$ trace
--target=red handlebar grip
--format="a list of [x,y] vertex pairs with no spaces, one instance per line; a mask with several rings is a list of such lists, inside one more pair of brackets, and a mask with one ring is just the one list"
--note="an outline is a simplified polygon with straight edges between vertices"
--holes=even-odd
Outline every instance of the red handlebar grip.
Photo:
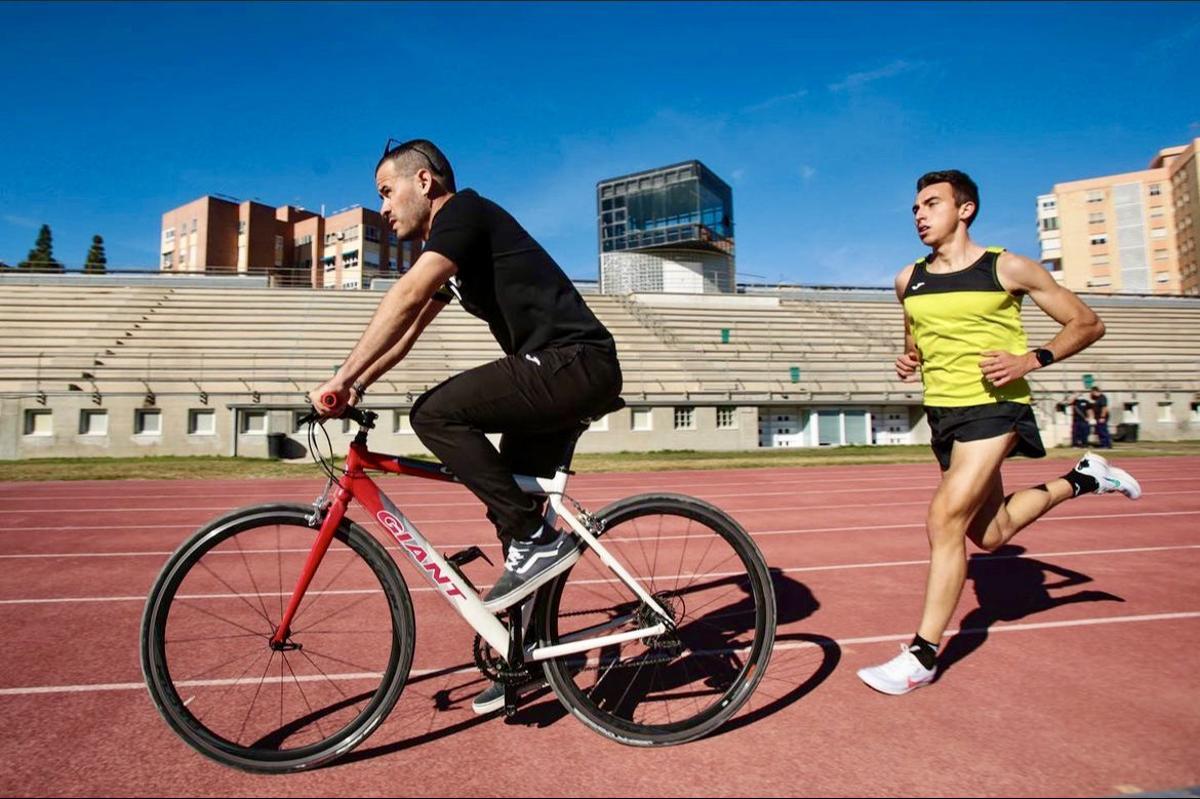
[[332,411],[338,409],[341,404],[336,393],[332,392],[327,392],[321,396],[320,403],[325,410]]

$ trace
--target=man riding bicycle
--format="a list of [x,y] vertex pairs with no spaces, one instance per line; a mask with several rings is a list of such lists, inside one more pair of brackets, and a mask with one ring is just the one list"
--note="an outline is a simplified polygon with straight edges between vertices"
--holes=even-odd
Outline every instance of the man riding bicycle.
[[[605,413],[621,392],[622,378],[613,337],[589,309],[567,275],[505,209],[469,189],[457,191],[453,171],[444,154],[429,140],[417,139],[387,147],[374,172],[383,217],[400,241],[425,241],[423,251],[410,270],[387,292],[362,336],[333,378],[309,394],[315,408],[322,409],[321,397],[332,392],[339,399],[335,411],[360,401],[367,388],[406,356],[426,326],[455,297],[468,312],[486,321],[506,357],[453,376],[423,394],[413,405],[409,418],[418,437],[484,504],[506,552],[504,572],[485,598],[487,610],[498,612],[524,599],[579,559],[578,539],[545,525],[543,503],[520,490],[513,474],[552,475],[583,418]],[[487,433],[501,433],[499,452],[486,437]],[[475,710],[484,712],[496,703],[475,701]]]

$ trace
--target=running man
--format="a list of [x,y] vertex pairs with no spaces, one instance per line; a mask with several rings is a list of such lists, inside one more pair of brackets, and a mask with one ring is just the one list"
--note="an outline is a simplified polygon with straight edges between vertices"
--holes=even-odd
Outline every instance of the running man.
[[[498,612],[519,602],[578,560],[581,544],[575,536],[545,524],[542,502],[522,492],[513,474],[552,476],[582,420],[611,410],[623,384],[613,336],[593,314],[563,270],[508,212],[470,189],[458,190],[450,163],[431,141],[418,139],[387,147],[374,172],[383,217],[400,241],[424,240],[423,251],[410,270],[387,292],[362,336],[333,378],[309,394],[314,407],[320,409],[323,394],[336,393],[339,407],[360,402],[368,387],[404,358],[427,325],[455,296],[466,311],[484,320],[507,356],[456,375],[425,392],[413,405],[409,420],[419,438],[484,504],[506,552],[504,571],[483,601],[488,610]],[[472,707],[480,714],[504,706],[503,685],[496,683],[477,698]],[[486,433],[501,433],[499,452],[486,437]]]
[[[1045,452],[1033,413],[1026,374],[1080,352],[1104,334],[1104,325],[1094,312],[1036,262],[995,247],[984,248],[971,239],[968,230],[979,209],[978,187],[965,173],[951,170],[929,173],[919,178],[913,212],[918,237],[932,252],[899,272],[894,285],[905,312],[905,348],[894,364],[899,379],[912,382],[920,368],[933,449],[944,475],[928,510],[926,525],[931,552],[923,612],[915,637],[893,660],[857,672],[870,687],[887,694],[903,694],[934,681],[938,647],[960,597],[966,573],[966,540],[993,552],[1062,501],[1086,494],[1120,493],[1137,500],[1142,490],[1132,476],[1088,451],[1065,476],[1004,496],[1000,466],[1011,453],[1043,458]],[[1025,294],[1063,327],[1049,342],[1030,352],[1020,318],[1021,301]]]

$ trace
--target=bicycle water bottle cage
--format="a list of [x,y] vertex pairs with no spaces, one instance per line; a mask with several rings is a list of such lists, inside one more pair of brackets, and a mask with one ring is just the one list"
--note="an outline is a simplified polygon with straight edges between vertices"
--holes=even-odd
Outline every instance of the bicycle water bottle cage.
[[478,546],[473,546],[451,555],[443,555],[449,565],[470,588],[478,593],[478,590],[471,580],[463,573],[461,567],[481,557],[490,565],[494,565],[490,559],[486,555]]

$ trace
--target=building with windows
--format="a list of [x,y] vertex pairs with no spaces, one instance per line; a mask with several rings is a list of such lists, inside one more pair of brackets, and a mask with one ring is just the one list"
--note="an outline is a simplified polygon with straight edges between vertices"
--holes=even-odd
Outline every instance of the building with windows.
[[1195,246],[1195,226],[1200,223],[1200,179],[1196,155],[1200,138],[1188,144],[1161,150],[1145,170],[1055,184],[1053,192],[1037,197],[1037,220],[1043,263],[1063,285],[1075,291],[1181,294],[1200,294],[1200,283]]
[[274,207],[253,201],[239,201],[221,196],[205,196],[162,214],[160,270],[165,273],[189,273],[266,276],[270,286],[342,289],[365,289],[374,277],[395,277],[406,272],[420,251],[419,244],[397,241],[378,212],[355,205],[326,216],[291,206]]
[[735,292],[735,262],[732,188],[699,161],[694,160],[600,181],[597,185],[597,219],[601,292],[610,294],[636,292],[724,293]]

